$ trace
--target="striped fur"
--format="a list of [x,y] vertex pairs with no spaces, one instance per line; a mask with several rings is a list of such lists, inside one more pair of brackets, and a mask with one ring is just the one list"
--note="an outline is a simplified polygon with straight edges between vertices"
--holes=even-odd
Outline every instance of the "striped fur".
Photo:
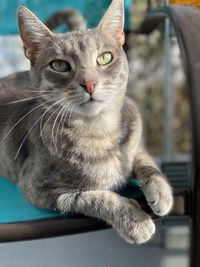
[[[166,215],[173,205],[172,190],[160,171],[143,147],[142,142],[142,124],[140,115],[136,106],[131,100],[126,97],[126,89],[128,77],[128,66],[126,57],[122,47],[122,32],[124,17],[123,0],[113,0],[112,4],[96,29],[75,31],[69,33],[56,35],[51,32],[28,10],[21,7],[18,12],[20,33],[24,44],[26,54],[32,63],[30,72],[18,73],[0,80],[0,174],[10,178],[17,183],[24,195],[32,204],[45,209],[56,209],[62,212],[75,211],[104,220],[112,225],[124,239],[131,243],[143,243],[150,239],[155,231],[154,223],[148,215],[144,212],[136,201],[124,198],[113,192],[122,186],[133,175],[137,176],[143,187],[144,193],[153,211],[159,215]],[[51,69],[51,62],[56,59],[68,60],[71,70],[61,74]],[[113,58],[112,62],[104,66],[97,66],[97,56],[106,51],[112,52]],[[88,80],[95,80],[96,87],[92,97],[82,87],[83,82]],[[105,26],[112,21],[109,27]]]

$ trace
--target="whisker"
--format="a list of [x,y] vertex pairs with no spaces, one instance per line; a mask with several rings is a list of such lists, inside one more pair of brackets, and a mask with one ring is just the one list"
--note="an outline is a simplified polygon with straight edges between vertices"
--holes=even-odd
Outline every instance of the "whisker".
[[52,136],[51,134],[52,138],[52,143],[54,144],[56,151],[58,151],[55,141],[55,140],[54,136],[53,136],[56,124],[57,121],[60,115],[65,107],[66,106],[62,107],[62,104],[60,105],[61,109],[56,117],[56,119],[54,121],[52,129]]
[[2,141],[4,141],[13,130],[17,125],[31,113],[42,106],[44,106],[44,105],[53,101],[55,100],[53,99],[54,100],[45,101],[47,102],[42,103],[39,105],[35,107],[28,112],[15,123],[14,125],[7,133],[3,138]]
[[66,109],[64,111],[63,116],[61,120],[62,120],[61,131],[61,144],[63,140],[63,133],[65,120],[64,119],[66,112],[68,112],[69,108],[71,104],[70,102],[66,107]]
[[[65,105],[61,112],[62,116],[61,114],[61,118],[58,124],[57,131],[56,130],[55,142],[57,147],[58,137],[58,135],[61,124],[62,122],[61,133],[61,143],[62,141],[63,133],[64,123],[66,118],[65,114],[67,111],[67,114],[69,110],[70,112],[70,105],[73,103],[67,103],[69,104]],[[77,101],[77,96],[72,95],[72,96],[68,98],[68,100],[72,100],[76,99]],[[65,115],[65,119],[63,121],[63,119]]]
[[19,154],[19,152],[20,152],[22,147],[28,136],[32,130],[42,117],[44,114],[42,114],[35,122],[30,129],[23,139],[18,149],[14,159],[16,160]]
[[28,92],[41,93],[42,91],[42,93],[46,92],[44,93],[49,92],[53,93],[53,91],[51,90],[47,91],[49,90],[41,90],[43,91],[39,90],[22,90]]
[[[47,124],[56,112],[59,110],[60,106],[49,116],[49,117],[43,126],[41,130],[41,134],[43,134],[43,132]],[[63,99],[62,98],[62,100],[63,100]]]
[[65,122],[68,114],[69,114],[70,110],[70,105],[71,107],[72,103],[68,103],[70,104],[66,107],[68,108],[66,109],[64,118],[62,124],[61,132],[63,133],[64,127]]
[[48,108],[47,109],[43,115],[40,122],[40,135],[43,141],[44,144],[43,132],[42,131],[42,126],[43,120],[45,115],[49,110],[60,102],[64,100],[62,99],[58,101],[53,104]]
[[28,101],[42,97],[50,95],[51,94],[45,94],[43,95],[35,96],[28,98],[23,99],[14,101],[7,103],[6,102],[7,105],[20,103],[23,102]]
[[69,105],[71,104],[67,104],[64,106],[64,110],[63,108],[61,115],[62,113],[61,118],[58,125],[56,133],[56,138],[55,136],[56,143],[56,145],[58,141],[58,137],[59,129],[63,120],[63,118],[65,114],[65,110],[67,109],[68,105]]
[[70,114],[69,112],[68,125],[70,122],[72,117],[72,113],[75,105],[73,103],[71,110]]
[[74,107],[73,103],[70,103],[68,106],[67,110],[66,110],[64,119],[62,125],[61,134],[62,132],[61,141],[62,143],[63,138],[64,126],[67,116],[70,112],[71,106],[73,110],[73,105]]

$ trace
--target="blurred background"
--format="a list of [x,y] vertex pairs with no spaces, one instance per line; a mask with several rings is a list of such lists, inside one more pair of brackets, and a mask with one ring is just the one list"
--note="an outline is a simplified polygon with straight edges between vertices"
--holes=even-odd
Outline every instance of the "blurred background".
[[[141,26],[149,13],[157,12],[159,14],[165,11],[170,1],[126,0],[126,50],[129,61],[130,75],[127,94],[136,101],[142,114],[144,126],[144,140],[149,151],[160,165],[174,187],[174,191],[178,192],[186,188],[190,181],[191,143],[190,113],[179,46],[173,29],[168,19],[161,19],[161,23],[147,34],[141,31]],[[172,219],[161,219],[157,221],[157,232],[152,241],[147,244],[138,247],[127,244],[112,230],[107,230],[94,233],[35,241],[5,244],[0,244],[0,266],[18,267],[27,266],[65,266],[76,267],[80,266],[93,267],[109,267],[134,266],[141,267],[146,266],[159,267],[188,266],[190,232],[188,219],[184,217],[176,217]],[[17,34],[16,9],[19,5],[24,5],[30,8],[43,22],[58,9],[69,7],[74,7],[81,10],[90,27],[94,27],[111,1],[79,0],[75,1],[67,0],[63,1],[37,0],[0,0],[0,78],[14,72],[29,69],[29,63],[24,55],[21,40]]]

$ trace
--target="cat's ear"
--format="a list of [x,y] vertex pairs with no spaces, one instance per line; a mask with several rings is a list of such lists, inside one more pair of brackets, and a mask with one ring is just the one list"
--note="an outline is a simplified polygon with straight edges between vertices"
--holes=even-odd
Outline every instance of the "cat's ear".
[[25,55],[33,64],[40,50],[47,39],[51,39],[53,34],[30,10],[24,7],[19,7],[17,12],[18,18],[18,25],[21,38],[23,42]]
[[121,46],[123,45],[125,40],[124,31],[124,0],[113,0],[111,4],[100,22],[98,26],[99,30],[105,35],[113,41],[114,41],[116,45]]

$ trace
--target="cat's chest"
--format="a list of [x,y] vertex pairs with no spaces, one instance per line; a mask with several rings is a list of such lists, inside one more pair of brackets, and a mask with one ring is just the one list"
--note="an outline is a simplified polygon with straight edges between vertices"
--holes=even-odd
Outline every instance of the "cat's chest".
[[89,183],[90,190],[94,189],[103,190],[114,189],[118,187],[123,183],[125,182],[121,164],[120,157],[118,157],[118,152],[114,155],[109,153],[100,159],[93,161],[83,161],[81,165],[81,170],[84,178],[85,177],[86,177],[86,183]]
[[75,175],[81,188],[86,188],[89,190],[97,190],[95,189],[104,190],[119,187],[124,181],[124,177],[121,164],[121,153],[118,146],[111,137],[90,136],[78,137],[77,139],[69,144],[69,141],[62,145],[62,149],[64,158],[68,168],[73,171],[73,175]]

